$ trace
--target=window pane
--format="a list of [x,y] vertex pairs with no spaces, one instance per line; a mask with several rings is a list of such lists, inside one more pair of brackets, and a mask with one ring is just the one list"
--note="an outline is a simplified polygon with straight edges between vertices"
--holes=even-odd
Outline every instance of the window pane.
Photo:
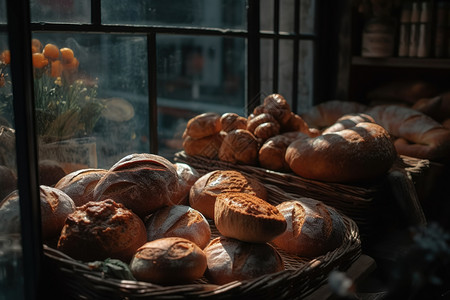
[[292,65],[293,57],[293,41],[289,40],[280,40],[279,47],[279,88],[278,92],[285,97],[288,103],[292,106],[292,92],[293,70],[293,63]]
[[[33,36],[44,45],[51,43],[60,48],[68,48],[72,50],[76,61],[74,66],[65,62],[62,49],[59,59],[55,60],[49,59],[49,64],[40,69],[35,68],[35,91],[38,132],[41,141],[40,150],[40,158],[45,159],[58,158],[65,168],[66,172],[85,167],[94,167],[107,168],[124,156],[132,152],[149,152],[148,112],[147,52],[145,36],[81,34],[49,34],[37,33]],[[62,71],[58,71],[58,61],[62,63]]]
[[129,1],[117,0],[102,1],[102,22],[106,24],[156,25],[171,26],[184,26],[205,27],[242,29],[246,29],[246,0],[173,0],[169,1],[165,0],[131,0]]
[[0,24],[7,24],[7,20],[6,1],[4,0],[0,0]]
[[188,119],[200,113],[209,111],[218,113],[233,112],[243,115],[245,111],[245,39],[235,38],[162,35],[157,37],[158,57],[158,96],[159,122],[158,127],[160,154],[169,157],[175,152],[181,149],[181,138]]
[[7,34],[1,33],[0,36],[0,201],[3,205],[2,200],[8,197],[8,208],[2,208],[0,204],[0,218],[2,224],[0,227],[0,299],[24,299],[23,267],[22,262],[22,252],[20,235],[21,231],[20,226],[20,205],[17,190],[17,174],[14,123],[13,116],[13,100],[10,73],[10,63],[9,56],[3,51],[9,51],[8,40]]
[[263,31],[268,31],[273,32],[274,30],[274,14],[273,10],[274,4],[274,0],[261,0],[260,3],[260,30]]
[[31,22],[47,22],[70,23],[90,23],[91,17],[91,0],[30,0],[30,6]]
[[284,1],[280,1],[280,32],[294,32],[294,27],[295,29],[294,23],[295,5],[294,0],[282,0]]
[[314,33],[315,29],[314,22],[315,24],[315,9],[316,1],[314,0],[301,0],[300,9],[300,32],[308,34],[309,33]]
[[262,95],[270,95],[273,91],[273,40],[269,39],[261,39],[261,55],[260,59],[261,59],[260,69],[261,73],[261,91]]
[[314,45],[312,41],[300,41],[299,52],[299,58],[300,62],[299,69],[298,96],[298,109],[297,114],[305,111],[311,107],[313,103],[313,79],[314,75],[313,71],[314,49]]

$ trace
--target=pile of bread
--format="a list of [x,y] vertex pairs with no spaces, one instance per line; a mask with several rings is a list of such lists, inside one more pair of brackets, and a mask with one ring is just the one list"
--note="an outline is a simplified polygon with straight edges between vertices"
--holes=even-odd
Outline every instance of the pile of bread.
[[[67,174],[53,186],[40,185],[40,202],[43,241],[77,260],[87,262],[115,258],[128,263],[130,270],[136,279],[162,285],[183,284],[205,279],[214,284],[223,284],[236,280],[248,280],[286,269],[281,251],[308,258],[320,256],[339,247],[346,237],[346,228],[343,218],[334,209],[308,198],[291,199],[277,204],[270,204],[266,188],[260,182],[237,171],[215,170],[202,176],[194,169],[185,163],[173,163],[161,156],[150,154],[132,154],[121,159],[109,169],[83,169]],[[0,232],[20,232],[18,192],[12,192],[0,202]],[[212,224],[218,231],[212,231]]]
[[385,174],[391,167],[399,154],[441,162],[450,161],[450,130],[423,113],[415,109],[397,105],[383,105],[369,106],[356,102],[333,100],[322,103],[299,115],[293,113],[285,99],[279,94],[273,94],[266,97],[261,105],[257,106],[247,119],[232,112],[221,115],[214,113],[204,113],[196,116],[188,121],[183,137],[183,147],[186,154],[192,156],[199,156],[231,163],[262,167],[271,170],[283,172],[293,172],[305,178],[330,182],[355,182],[372,180]]

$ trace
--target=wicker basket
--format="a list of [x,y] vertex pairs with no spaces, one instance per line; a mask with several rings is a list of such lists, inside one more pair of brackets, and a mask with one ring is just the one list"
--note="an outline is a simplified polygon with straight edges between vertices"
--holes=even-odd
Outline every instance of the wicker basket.
[[[190,299],[194,298],[209,299],[228,299],[232,298],[259,299],[297,299],[302,298],[316,290],[321,285],[326,282],[329,272],[335,269],[345,270],[361,255],[361,244],[358,227],[352,219],[343,216],[346,229],[344,241],[340,247],[321,256],[312,259],[308,259],[289,254],[277,248],[285,263],[285,270],[277,273],[265,275],[253,280],[241,281],[234,281],[224,285],[216,285],[209,283],[206,277],[190,284],[173,286],[162,286],[149,283],[130,280],[122,280],[108,277],[102,272],[92,270],[87,263],[79,262],[52,248],[44,245],[44,251],[47,267],[55,277],[60,278],[63,290],[72,297],[78,299]],[[267,185],[269,202],[277,204],[290,199],[295,199],[296,196],[284,192],[276,186]],[[216,238],[219,234],[211,220],[212,238]]]

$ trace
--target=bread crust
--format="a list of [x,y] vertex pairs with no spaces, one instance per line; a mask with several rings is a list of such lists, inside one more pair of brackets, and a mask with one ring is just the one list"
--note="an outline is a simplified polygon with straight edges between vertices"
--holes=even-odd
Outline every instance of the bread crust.
[[202,138],[219,133],[221,129],[220,115],[216,113],[212,112],[207,112],[196,116],[190,119],[186,125],[186,129],[183,136],[189,136],[194,139],[198,139]]
[[219,159],[223,161],[231,163],[235,163],[247,165],[256,165],[259,146],[258,142],[256,138],[250,131],[241,129],[237,129],[230,132],[225,137],[219,150]]
[[222,131],[229,132],[233,130],[240,129],[246,129],[247,127],[247,118],[237,115],[239,114],[228,112],[230,113],[225,113],[221,116],[220,120]]

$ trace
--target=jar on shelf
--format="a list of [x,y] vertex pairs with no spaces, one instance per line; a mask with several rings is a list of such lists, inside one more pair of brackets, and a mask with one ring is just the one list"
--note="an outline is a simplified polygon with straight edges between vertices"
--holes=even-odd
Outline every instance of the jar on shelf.
[[361,55],[364,57],[389,57],[393,56],[394,52],[395,40],[395,23],[394,19],[389,16],[376,16],[367,20],[364,26],[362,40],[362,51]]

